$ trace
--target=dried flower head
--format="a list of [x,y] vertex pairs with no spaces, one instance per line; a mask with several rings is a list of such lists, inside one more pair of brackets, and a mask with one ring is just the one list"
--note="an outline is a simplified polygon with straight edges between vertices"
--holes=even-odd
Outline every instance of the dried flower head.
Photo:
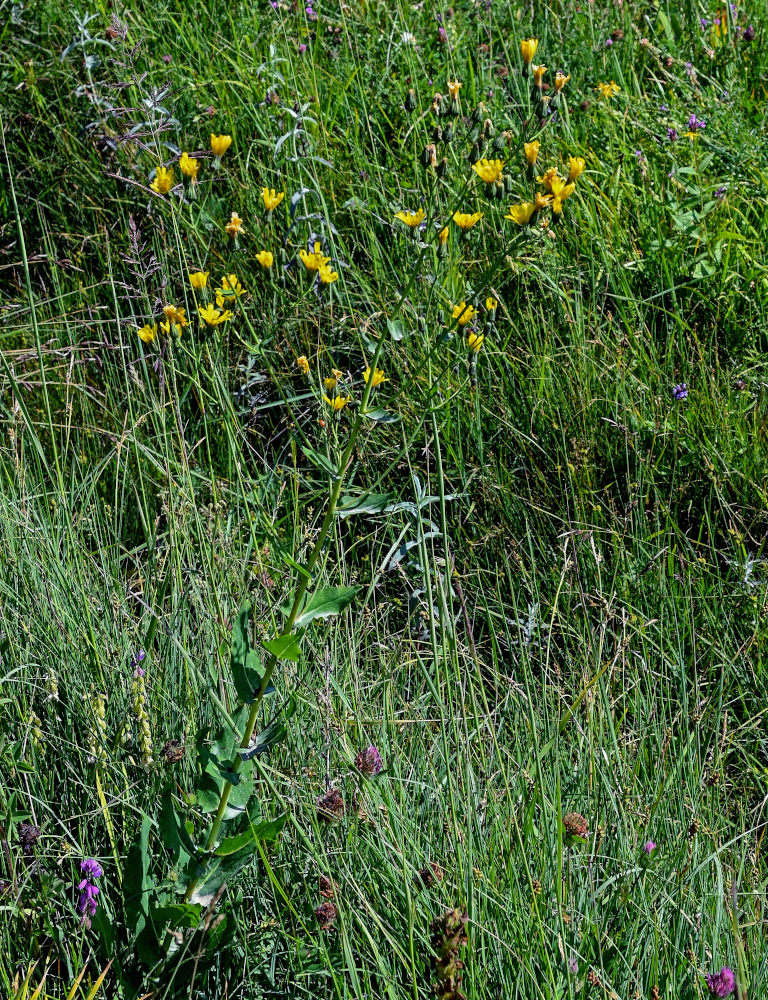
[[314,914],[318,921],[321,930],[328,931],[332,929],[337,917],[338,913],[336,905],[330,900],[326,900],[315,909]]
[[563,818],[563,825],[567,837],[583,839],[588,835],[588,824],[586,819],[581,814],[574,812],[566,814]]
[[316,805],[318,818],[323,821],[331,823],[341,820],[345,813],[345,803],[341,792],[337,789],[331,789],[327,792],[318,798]]
[[[355,766],[361,773],[367,776],[374,776],[381,772],[383,765],[381,756],[377,748],[373,745],[369,745],[367,748],[359,752],[355,758]],[[385,380],[383,376],[383,372],[377,369],[373,379],[374,386]],[[376,375],[380,372],[382,377],[377,380]],[[371,369],[367,369],[368,376]]]

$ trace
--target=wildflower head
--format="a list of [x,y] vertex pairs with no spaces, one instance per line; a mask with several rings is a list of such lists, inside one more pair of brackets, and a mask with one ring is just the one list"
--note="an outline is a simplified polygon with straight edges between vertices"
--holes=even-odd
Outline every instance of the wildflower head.
[[210,134],[210,143],[212,151],[217,158],[221,158],[226,153],[232,142],[232,137],[229,135],[220,135]]
[[527,225],[535,211],[535,205],[530,202],[525,202],[517,205],[511,206],[505,218],[522,226]]
[[217,326],[227,321],[232,318],[232,311],[224,309],[223,310],[215,308],[211,302],[204,307],[198,307],[198,313],[206,325],[210,327]]
[[725,998],[731,995],[736,989],[736,978],[734,972],[728,967],[723,967],[719,973],[709,974],[706,979],[708,988],[712,997],[721,998]]
[[541,192],[537,192],[535,197],[534,206],[534,212],[538,212],[547,207],[551,206],[553,198],[551,194],[542,194]]
[[473,318],[475,314],[475,310],[473,306],[469,305],[463,301],[452,306],[452,316],[457,322],[460,327],[466,326]]
[[226,231],[230,237],[235,238],[245,232],[243,222],[240,216],[236,212],[232,212],[229,222],[225,226]]
[[299,256],[308,271],[317,271],[322,267],[330,262],[330,257],[324,256],[322,252],[322,248],[319,241],[315,241],[313,247],[313,252],[309,252],[303,249],[299,249]]
[[503,165],[503,161],[499,159],[490,160],[486,159],[481,159],[474,164],[473,168],[479,177],[487,184],[491,184],[500,179],[502,175]]
[[192,272],[188,275],[191,287],[197,291],[203,290],[207,285],[209,274],[209,272],[195,271],[197,272]]
[[607,100],[612,98],[620,92],[620,88],[612,79],[609,83],[603,82],[598,83],[597,88],[602,98]]
[[567,846],[572,846],[576,843],[583,842],[588,833],[588,826],[587,821],[581,814],[574,812],[565,814],[562,820],[564,830],[566,835],[565,839]]
[[558,93],[562,91],[564,87],[570,80],[570,75],[566,75],[559,71],[555,75],[554,86],[555,92]]
[[490,296],[486,298],[485,305],[487,311],[494,314],[498,307],[498,301],[494,296]]
[[364,381],[367,383],[371,383],[372,388],[375,388],[384,382],[389,380],[382,369],[376,368],[373,372],[369,365],[365,370],[363,374]]
[[245,291],[239,280],[235,274],[229,274],[221,278],[221,285],[216,291],[216,303],[219,308],[223,308],[226,304],[230,304],[244,295]]
[[325,285],[335,282],[338,278],[338,273],[328,264],[323,264],[318,268],[318,272],[321,283]]
[[103,875],[103,868],[93,859],[86,859],[80,865],[84,877],[77,886],[80,893],[77,906],[78,911],[81,915],[81,926],[91,927],[91,918],[97,912],[99,889],[93,881]]
[[308,375],[310,371],[310,367],[309,362],[306,356],[303,355],[296,358],[296,364],[300,371],[304,376]]
[[646,856],[650,857],[650,856],[656,848],[657,844],[651,840],[648,840],[643,846],[643,851]]
[[262,197],[264,205],[267,211],[271,212],[283,201],[285,194],[283,191],[276,193],[275,189],[265,188],[262,189]]
[[424,209],[420,208],[416,212],[400,211],[395,214],[395,218],[406,224],[409,228],[414,229],[420,225],[424,218],[425,214]]
[[186,317],[185,308],[172,305],[166,305],[163,310],[167,323],[172,325],[176,325],[182,328],[182,329],[188,325],[188,321]]
[[438,240],[441,246],[445,245],[448,239],[449,235],[449,229],[447,226],[440,229],[438,233]]
[[95,859],[86,859],[81,862],[80,868],[82,873],[88,878],[91,879],[102,877],[104,873],[102,867]]
[[381,772],[383,765],[381,756],[377,748],[373,745],[369,745],[367,748],[359,752],[355,758],[355,765],[360,772],[367,776],[373,776]]
[[167,194],[173,186],[174,182],[174,172],[172,167],[168,168],[158,166],[155,172],[155,176],[150,186],[155,193],[162,194]]
[[540,143],[538,139],[524,144],[524,151],[527,163],[531,167],[535,165],[540,149]]
[[575,183],[568,183],[557,174],[555,174],[550,181],[550,192],[557,198],[564,202],[575,190]]
[[580,157],[575,157],[571,156],[569,159],[569,167],[568,182],[575,182],[584,170],[586,165],[584,159]]
[[559,176],[556,168],[552,167],[546,170],[544,174],[536,178],[537,183],[543,186],[546,190],[551,192],[553,180]]
[[672,392],[673,398],[678,401],[685,400],[689,394],[689,390],[686,383],[683,383],[674,385]]
[[191,158],[187,152],[182,152],[179,162],[179,167],[182,174],[194,182],[196,180],[199,169],[199,161],[192,157]]
[[138,336],[144,343],[149,344],[153,342],[157,334],[157,323],[153,324],[146,324],[138,330]]
[[458,100],[459,95],[459,91],[463,85],[457,80],[451,82],[449,79],[447,83],[449,93],[451,100]]
[[314,911],[315,916],[322,931],[331,931],[335,923],[338,913],[337,907],[333,901],[329,899],[320,904]]
[[480,334],[475,334],[474,332],[470,332],[467,339],[467,345],[470,350],[475,353],[478,353],[483,345],[484,339],[484,335]]
[[351,396],[336,395],[331,397],[324,395],[324,401],[331,407],[334,412],[339,412],[345,408],[351,400]]
[[467,213],[456,212],[453,217],[453,220],[458,227],[464,231],[471,229],[483,216],[483,212]]
[[263,269],[268,270],[273,266],[274,258],[272,252],[267,250],[263,250],[256,254],[256,259]]
[[543,76],[547,71],[548,67],[542,64],[538,65],[533,65],[532,69],[534,80],[536,87],[541,88],[543,84]]
[[530,38],[521,40],[521,53],[524,64],[527,66],[531,63],[535,55],[539,43],[537,38]]

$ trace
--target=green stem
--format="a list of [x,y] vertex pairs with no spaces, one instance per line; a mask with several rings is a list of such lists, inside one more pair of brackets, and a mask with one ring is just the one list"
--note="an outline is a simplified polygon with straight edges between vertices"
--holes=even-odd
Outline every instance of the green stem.
[[[306,595],[312,574],[334,520],[345,473],[350,462],[362,425],[372,389],[372,379],[368,379],[360,408],[345,448],[337,466],[335,479],[331,491],[328,506],[316,541],[308,559],[289,614],[280,633],[280,637],[289,635],[293,629]],[[240,747],[247,747],[252,737],[261,704],[279,659],[271,653],[265,665],[263,678],[253,701],[240,743]],[[218,807],[204,849],[205,854],[210,852],[216,843],[234,784],[228,780],[223,786]],[[189,882],[183,899],[188,902],[200,882],[198,877]],[[370,370],[374,371],[379,360],[384,340],[383,336],[379,339]],[[240,769],[242,758],[238,753],[230,767],[230,771],[236,775]],[[165,941],[170,943],[168,934]]]

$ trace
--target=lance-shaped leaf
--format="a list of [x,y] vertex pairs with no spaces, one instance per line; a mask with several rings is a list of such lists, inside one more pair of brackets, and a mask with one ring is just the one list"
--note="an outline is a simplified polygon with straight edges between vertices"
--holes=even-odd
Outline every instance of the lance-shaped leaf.
[[249,634],[249,625],[251,610],[251,603],[246,601],[240,608],[232,630],[231,657],[231,667],[233,679],[238,696],[244,702],[253,701],[254,693],[259,687],[263,674],[261,661],[257,653],[250,649]]
[[353,600],[359,588],[355,587],[333,587],[325,588],[315,592],[304,607],[295,624],[297,628],[304,627],[315,619],[326,618],[341,613]]

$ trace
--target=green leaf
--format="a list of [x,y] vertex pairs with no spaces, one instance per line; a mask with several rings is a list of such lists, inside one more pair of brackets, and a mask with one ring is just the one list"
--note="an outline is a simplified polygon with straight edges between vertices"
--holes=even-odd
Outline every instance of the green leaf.
[[155,886],[149,874],[149,852],[148,848],[149,834],[152,822],[147,815],[143,815],[139,836],[130,847],[125,866],[123,888],[125,922],[135,940],[146,926],[149,912],[149,893]]
[[287,706],[262,732],[252,738],[249,747],[241,747],[239,752],[243,761],[247,761],[265,752],[273,746],[283,740],[287,734],[287,722],[295,714],[297,703],[293,693]]
[[337,508],[337,513],[339,517],[343,518],[357,514],[366,513],[379,513],[384,509],[391,499],[391,494],[371,494],[358,498],[346,496],[342,498]]
[[177,904],[169,904],[152,909],[152,917],[157,927],[163,928],[167,925],[174,929],[195,928],[199,926],[202,909],[201,904],[181,903]]
[[327,473],[334,480],[338,480],[339,476],[336,468],[327,457],[312,449],[307,446],[302,446],[302,450],[306,457],[315,465]]
[[404,331],[402,322],[398,320],[397,321],[389,319],[391,320],[387,320],[387,326],[392,339],[397,342],[401,341],[404,336]]
[[181,857],[182,853],[190,858],[196,856],[196,848],[190,837],[183,820],[177,812],[174,802],[172,785],[167,785],[162,794],[161,808],[158,820],[159,832],[163,842],[173,855],[175,861],[183,865],[187,859]]
[[401,419],[399,415],[393,414],[382,408],[377,408],[370,410],[364,410],[363,415],[367,418],[378,423],[393,423],[397,422]]
[[263,648],[274,655],[278,659],[286,659],[296,662],[300,659],[301,651],[297,637],[292,635],[280,636],[262,643]]
[[257,842],[253,839],[245,848],[224,858],[215,857],[207,872],[205,872],[191,898],[193,902],[207,905],[211,898],[222,885],[240,871],[253,857]]
[[288,817],[286,813],[274,819],[266,820],[253,827],[254,836],[257,840],[266,841],[272,841],[276,840],[286,823]]
[[240,834],[225,838],[214,852],[217,857],[224,857],[233,854],[250,844],[255,840],[254,828],[250,828]]
[[303,627],[318,618],[326,618],[340,613],[354,599],[359,587],[335,587],[325,588],[315,592],[310,598],[296,622],[296,627]]
[[249,637],[249,626],[251,610],[251,603],[246,600],[241,607],[232,628],[231,658],[230,662],[234,684],[239,698],[244,702],[252,702],[255,692],[259,687],[263,673],[261,661],[256,651],[250,650]]

